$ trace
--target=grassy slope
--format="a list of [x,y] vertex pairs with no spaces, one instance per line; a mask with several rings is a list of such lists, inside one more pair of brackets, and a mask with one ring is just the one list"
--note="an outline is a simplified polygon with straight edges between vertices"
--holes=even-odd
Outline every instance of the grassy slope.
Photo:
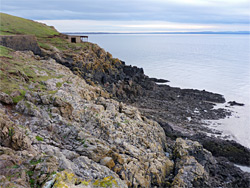
[[[10,94],[14,91],[24,92],[25,90],[29,90],[28,85],[33,82],[38,84],[35,90],[43,90],[43,86],[42,81],[52,78],[55,73],[52,73],[45,69],[44,70],[41,61],[35,61],[29,58],[25,57],[21,58],[16,56],[13,52],[13,50],[0,45],[0,91]],[[96,47],[96,45],[89,43],[79,43],[75,44],[67,42],[64,35],[61,34],[53,28],[40,23],[2,13],[0,13],[0,34],[3,35],[9,34],[10,35],[27,34],[31,34],[36,36],[39,44],[43,48],[49,50],[53,48],[53,46],[61,50],[66,54],[72,55],[83,49]],[[48,76],[37,76],[31,66],[38,66],[41,71],[45,71]],[[17,103],[21,98],[16,99],[12,99]],[[22,80],[26,77],[26,81]],[[24,97],[21,94],[20,97]]]
[[0,57],[5,57],[12,58],[12,55],[11,57],[10,53],[12,50],[1,45],[0,46]]
[[45,26],[47,25],[43,24],[33,21],[18,17],[9,15],[8,14],[0,13],[1,26],[0,29],[0,34],[31,34],[36,36],[40,38],[41,37],[46,37],[55,35],[59,35],[59,31],[58,33],[53,27]]
[[[24,96],[27,90],[35,92],[49,92],[44,89],[45,87],[43,81],[53,78],[58,78],[62,75],[56,75],[56,73],[52,71],[45,68],[44,67],[42,62],[31,57],[21,57],[14,54],[13,50],[7,48],[0,45],[0,50],[1,48],[0,55],[0,91],[5,93],[10,94],[14,91],[18,91],[21,93],[19,96],[12,98],[15,104],[16,103],[21,100]],[[34,71],[34,69],[46,73],[45,75],[37,75]],[[33,88],[27,87],[32,83],[37,85]],[[48,91],[53,92],[54,91]]]
[[[23,98],[26,90],[30,90],[27,86],[33,82],[37,84],[36,88],[32,89],[35,91],[42,91],[44,86],[43,87],[42,81],[52,78],[56,74],[42,68],[44,67],[40,61],[35,61],[31,58],[24,57],[20,58],[13,54],[13,50],[0,45],[0,91],[9,94],[14,91],[18,91],[22,94],[16,98],[12,99],[16,103]],[[62,49],[66,46],[68,49],[67,45],[74,45],[69,43],[64,39],[62,35],[53,28],[40,23],[2,13],[0,13],[0,35],[6,35],[31,34],[37,36],[38,44],[42,47],[48,49],[52,48],[52,46]],[[45,71],[47,74],[47,76],[37,76],[34,72],[32,66],[36,66],[41,71]],[[24,82],[24,78],[29,79]]]

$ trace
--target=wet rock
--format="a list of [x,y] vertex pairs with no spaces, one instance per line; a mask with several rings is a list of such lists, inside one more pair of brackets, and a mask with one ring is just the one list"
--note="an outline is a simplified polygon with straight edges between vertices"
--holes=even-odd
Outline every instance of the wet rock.
[[231,105],[229,106],[244,106],[244,104],[243,103],[239,103],[235,101],[230,101],[227,103]]
[[152,78],[149,78],[149,80],[157,83],[166,83],[170,81],[163,79]]
[[228,159],[230,161],[234,163],[243,165],[248,166],[250,166],[250,149],[247,148],[239,144],[234,141],[230,140],[223,140],[216,138],[212,138],[207,136],[203,134],[196,134],[191,138],[189,139],[198,140],[199,140],[203,147],[210,151],[215,157],[224,157]]

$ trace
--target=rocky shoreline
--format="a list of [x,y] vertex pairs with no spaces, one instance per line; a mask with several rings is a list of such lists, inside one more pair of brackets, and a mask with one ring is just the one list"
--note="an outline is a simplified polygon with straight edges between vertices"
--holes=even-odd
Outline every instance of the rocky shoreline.
[[[35,55],[30,51],[22,52],[9,49],[1,46],[5,53],[0,56],[1,63],[0,112],[0,187],[31,188],[35,187],[50,188],[64,187],[79,188],[112,187],[123,188],[129,187],[142,188],[168,187],[172,188],[189,187],[234,187],[249,188],[250,174],[242,171],[232,163],[249,166],[250,150],[233,141],[224,140],[206,135],[211,130],[202,125],[204,119],[220,119],[231,115],[230,111],[220,108],[214,108],[217,103],[224,103],[225,99],[222,95],[209,92],[190,89],[182,89],[159,84],[167,81],[146,76],[141,68],[129,66],[95,44],[87,43],[76,45],[67,43],[65,36],[58,33],[58,35],[47,37],[41,48],[41,55]],[[55,39],[57,43],[49,43]],[[37,39],[44,42],[45,38]]]
[[[250,166],[250,150],[233,141],[216,138],[212,138],[206,135],[206,133],[222,134],[206,127],[205,128],[203,120],[216,120],[225,118],[231,115],[231,111],[221,108],[215,109],[216,104],[221,103],[225,103],[226,101],[222,95],[209,92],[204,90],[202,91],[191,89],[183,89],[167,86],[169,85],[157,85],[158,79],[148,77],[144,73],[143,69],[126,65],[122,60],[121,63],[116,65],[109,69],[105,70],[105,67],[101,67],[95,70],[90,68],[89,70],[79,68],[77,73],[87,80],[88,83],[93,84],[99,84],[110,93],[112,97],[120,101],[136,107],[145,116],[158,122],[163,128],[166,134],[169,138],[176,139],[177,137],[188,138],[199,142],[205,144],[205,148],[212,152],[216,156],[226,157],[229,161],[246,166]],[[64,65],[68,66],[74,72],[75,66],[72,65],[73,60],[69,61],[69,59],[65,60],[57,53],[57,61]],[[113,57],[108,52],[106,59]],[[97,52],[100,54],[105,53],[101,50]],[[168,81],[159,79],[163,82],[167,82]],[[104,72],[100,71],[104,68]],[[237,105],[237,102],[232,103]]]
[[[83,65],[83,69],[79,68],[82,62],[78,62],[78,68],[76,73],[75,66],[72,66],[74,61],[69,58],[65,61],[60,54],[56,54],[56,60],[62,64],[70,68],[74,73],[79,75],[86,79],[89,84],[95,84],[100,85],[110,93],[113,98],[120,101],[136,107],[144,115],[148,118],[154,120],[160,124],[163,128],[167,137],[175,141],[176,138],[181,137],[185,139],[190,139],[202,143],[207,150],[217,157],[222,157],[234,163],[243,165],[250,166],[250,150],[233,141],[216,138],[212,138],[206,135],[206,133],[220,133],[203,126],[202,120],[216,120],[224,118],[231,115],[231,111],[222,108],[216,109],[214,108],[217,103],[225,103],[226,101],[222,95],[209,92],[190,89],[183,89],[167,86],[169,85],[157,85],[158,79],[150,78],[144,74],[143,69],[126,65],[125,62],[116,60],[118,62],[111,68],[107,68],[99,64],[97,69],[88,68],[87,70]],[[99,49],[97,53],[101,58],[102,55],[106,59],[112,59],[112,56],[108,52],[106,57],[103,50]],[[161,82],[167,82],[167,80],[161,80]]]

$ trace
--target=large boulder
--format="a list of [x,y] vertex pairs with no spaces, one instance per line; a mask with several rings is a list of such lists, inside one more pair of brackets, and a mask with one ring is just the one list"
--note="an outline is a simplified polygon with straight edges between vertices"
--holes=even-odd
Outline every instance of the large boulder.
[[205,149],[203,147],[201,144],[195,141],[185,140],[178,138],[174,146],[174,150],[173,155],[175,162],[175,170],[174,174],[175,176],[173,180],[172,187],[234,187],[249,187],[249,180],[250,176],[249,173],[245,173],[225,159],[217,158],[213,157],[211,153]]

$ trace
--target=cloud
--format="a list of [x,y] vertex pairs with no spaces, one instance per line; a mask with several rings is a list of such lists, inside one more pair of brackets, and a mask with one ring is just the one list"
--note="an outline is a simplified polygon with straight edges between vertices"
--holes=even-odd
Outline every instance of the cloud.
[[204,24],[210,25],[212,24],[219,25],[217,24],[226,25],[226,24],[233,25],[237,25],[242,24],[249,25],[250,11],[250,4],[249,0],[104,0],[54,0],[1,0],[1,11],[18,16],[30,19],[39,20],[77,20],[108,21],[118,21],[122,22],[129,21],[158,21],[176,23],[185,23],[197,25]]
[[62,32],[155,32],[184,31],[231,31],[248,30],[248,26],[243,24],[232,25],[224,24],[198,24],[192,23],[192,24],[172,22],[158,21],[107,21],[97,20],[99,21],[91,20],[40,20],[41,22],[46,24],[55,26],[55,28]]

